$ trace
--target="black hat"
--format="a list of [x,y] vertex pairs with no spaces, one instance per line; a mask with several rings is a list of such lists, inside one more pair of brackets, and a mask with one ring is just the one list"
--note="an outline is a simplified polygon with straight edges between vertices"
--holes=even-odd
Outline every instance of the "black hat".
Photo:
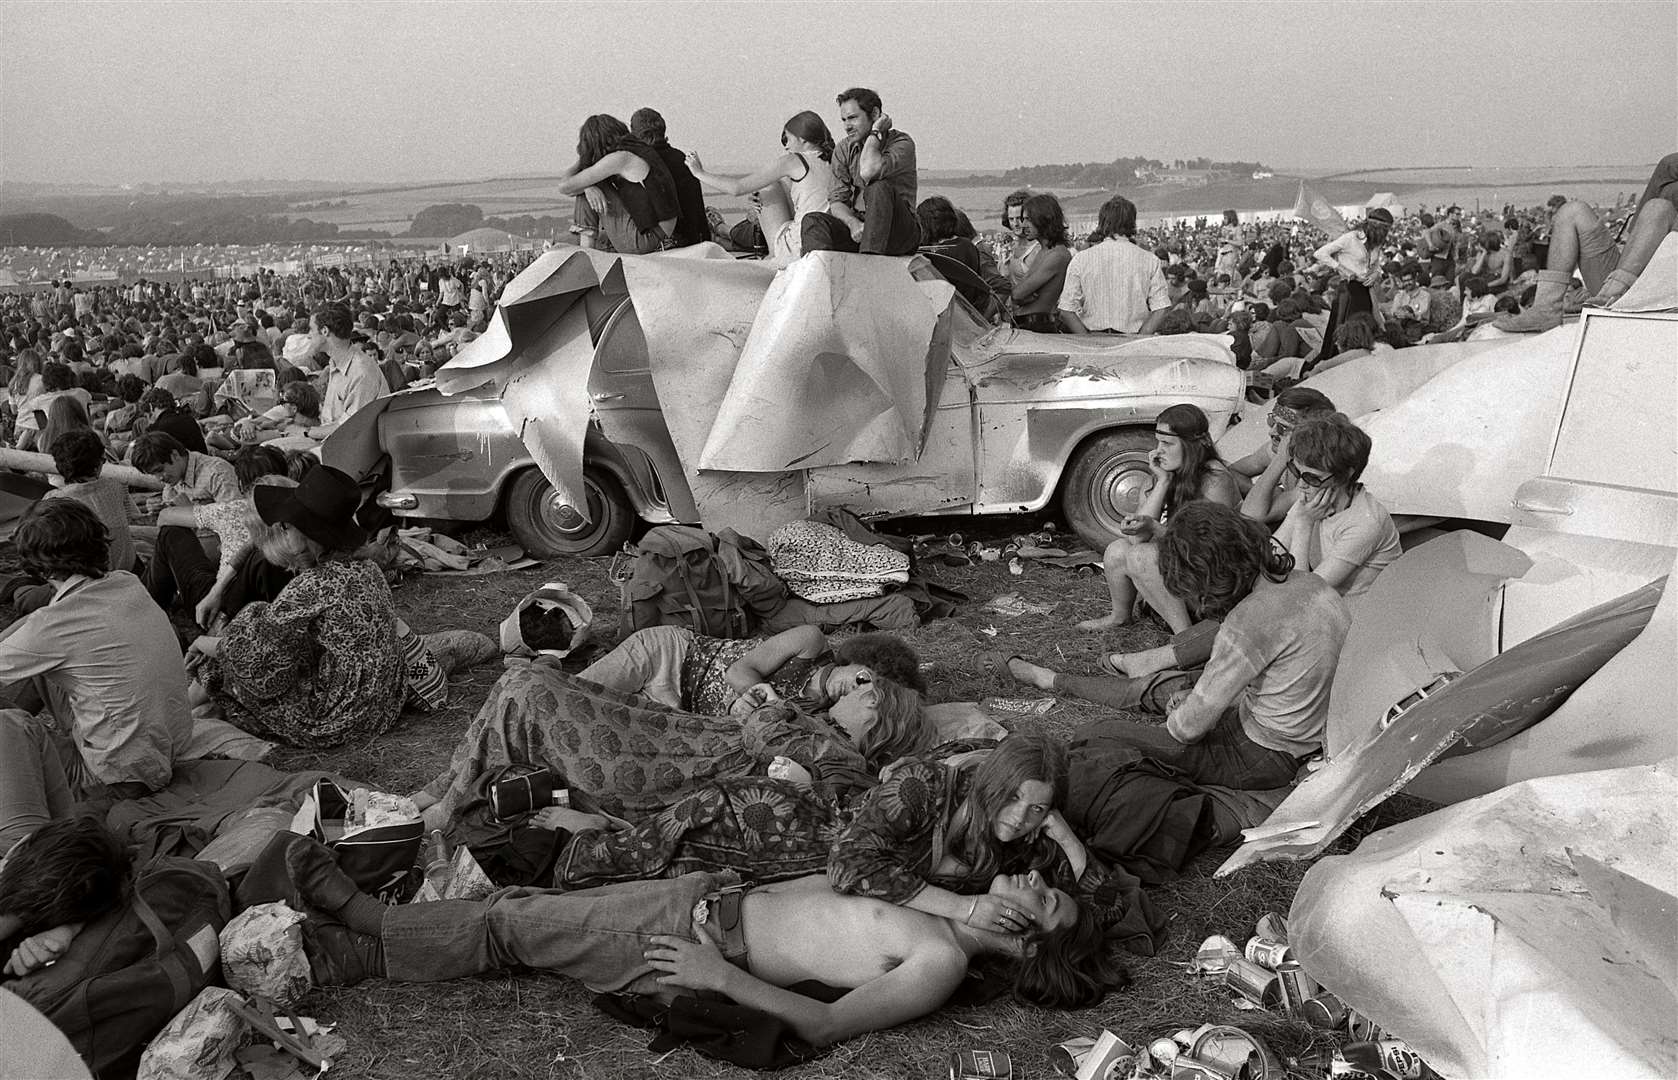
[[1366,217],[1367,219],[1379,222],[1390,226],[1394,224],[1394,218],[1390,211],[1385,208],[1379,207],[1368,210]]
[[355,480],[338,469],[322,465],[310,470],[296,488],[261,484],[253,490],[253,501],[259,517],[268,524],[290,523],[307,537],[331,550],[346,551],[354,550],[366,542],[366,533],[355,521],[354,516],[361,502],[361,492]]

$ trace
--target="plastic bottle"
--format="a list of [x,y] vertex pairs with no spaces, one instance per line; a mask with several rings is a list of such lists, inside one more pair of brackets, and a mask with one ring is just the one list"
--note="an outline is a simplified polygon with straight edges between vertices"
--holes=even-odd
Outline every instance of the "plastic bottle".
[[433,830],[428,843],[429,857],[424,874],[426,880],[439,897],[443,896],[452,879],[453,867],[453,859],[446,838],[441,830]]

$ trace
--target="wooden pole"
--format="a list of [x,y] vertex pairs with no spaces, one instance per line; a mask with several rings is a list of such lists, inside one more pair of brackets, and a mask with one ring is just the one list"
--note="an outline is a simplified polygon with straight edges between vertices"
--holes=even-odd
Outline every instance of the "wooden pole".
[[[0,447],[0,468],[4,468],[58,475],[53,458],[45,454]],[[107,463],[103,467],[101,475],[112,477],[121,481],[131,488],[149,491],[162,491],[163,482],[128,465]]]

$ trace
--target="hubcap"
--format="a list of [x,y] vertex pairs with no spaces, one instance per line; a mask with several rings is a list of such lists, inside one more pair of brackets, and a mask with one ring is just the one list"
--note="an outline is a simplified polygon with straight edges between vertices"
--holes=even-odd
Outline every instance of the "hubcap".
[[1150,486],[1151,478],[1144,455],[1125,454],[1114,457],[1104,464],[1094,480],[1092,508],[1099,522],[1106,531],[1116,535],[1125,516],[1137,512]]
[[584,534],[598,526],[601,520],[603,509],[598,488],[593,482],[585,478],[584,483],[590,519],[586,520],[576,507],[567,502],[557,491],[551,489],[547,497],[542,504],[543,525],[552,532],[569,538]]

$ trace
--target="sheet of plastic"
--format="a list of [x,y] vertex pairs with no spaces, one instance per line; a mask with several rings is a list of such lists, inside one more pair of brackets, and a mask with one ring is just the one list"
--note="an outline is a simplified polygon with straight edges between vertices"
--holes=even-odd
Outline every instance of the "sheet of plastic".
[[1304,877],[1289,913],[1290,943],[1306,971],[1348,1004],[1409,1045],[1446,1077],[1671,1076],[1678,1071],[1678,1008],[1671,941],[1678,940],[1678,786],[1671,759],[1657,764],[1537,778],[1378,832],[1349,855],[1323,859]]
[[1678,234],[1669,233],[1637,280],[1611,307],[1616,311],[1641,312],[1678,310]]

